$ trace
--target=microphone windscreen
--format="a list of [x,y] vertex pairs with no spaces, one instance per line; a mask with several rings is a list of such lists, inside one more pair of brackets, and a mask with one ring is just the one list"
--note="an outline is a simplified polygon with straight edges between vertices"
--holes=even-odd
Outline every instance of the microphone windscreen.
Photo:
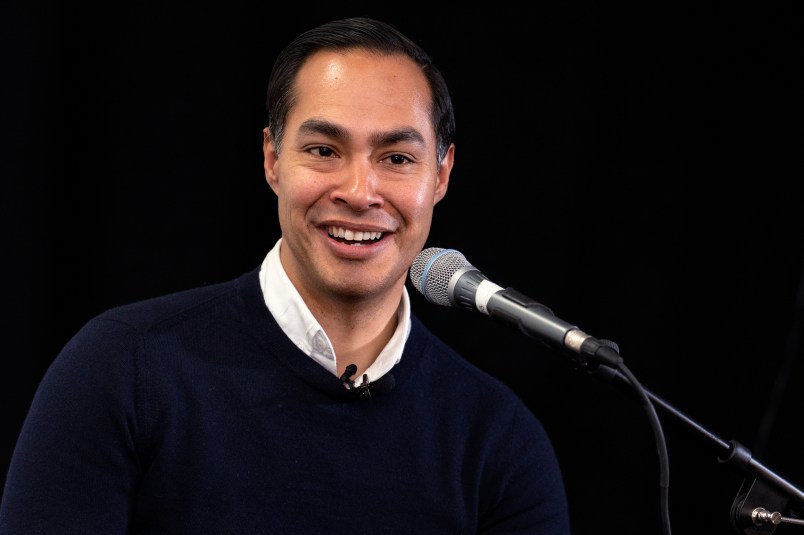
[[462,268],[472,266],[461,253],[455,250],[432,247],[424,250],[417,255],[410,269],[410,280],[414,287],[432,303],[445,306],[451,306],[449,294],[449,282],[453,275]]

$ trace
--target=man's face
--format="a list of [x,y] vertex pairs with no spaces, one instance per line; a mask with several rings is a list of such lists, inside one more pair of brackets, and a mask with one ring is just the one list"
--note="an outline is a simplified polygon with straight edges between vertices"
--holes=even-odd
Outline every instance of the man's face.
[[404,284],[408,268],[425,243],[431,225],[433,206],[445,195],[454,155],[452,147],[441,165],[437,165],[435,132],[430,120],[431,95],[426,80],[417,65],[405,56],[381,56],[357,50],[342,53],[323,51],[311,56],[299,71],[295,84],[296,100],[288,115],[280,155],[275,154],[273,142],[267,138],[264,146],[266,179],[278,197],[278,211],[283,240],[281,257],[284,269],[303,297],[318,296],[341,299],[355,299],[390,296]]

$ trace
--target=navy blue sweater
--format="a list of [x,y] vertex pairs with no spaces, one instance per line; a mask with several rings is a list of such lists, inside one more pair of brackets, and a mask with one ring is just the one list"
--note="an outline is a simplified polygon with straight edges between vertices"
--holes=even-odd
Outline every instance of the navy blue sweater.
[[0,534],[194,534],[485,533],[565,535],[570,532],[565,492],[555,454],[541,423],[509,388],[460,357],[413,318],[412,330],[400,362],[391,370],[396,383],[392,390],[361,398],[290,342],[267,311],[255,269],[232,281],[165,296],[109,310],[88,322],[64,348],[42,379],[18,440],[0,507]]

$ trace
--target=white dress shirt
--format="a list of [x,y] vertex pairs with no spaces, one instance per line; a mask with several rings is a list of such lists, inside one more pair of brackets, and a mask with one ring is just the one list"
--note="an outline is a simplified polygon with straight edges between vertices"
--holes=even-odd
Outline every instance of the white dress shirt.
[[[281,237],[266,256],[261,266],[259,277],[265,303],[283,331],[302,351],[332,373],[337,376],[337,359],[330,341],[323,329],[314,317],[287,275],[281,263],[279,252],[282,241]],[[403,287],[402,298],[397,312],[398,322],[396,330],[387,344],[376,359],[360,377],[353,378],[355,386],[362,385],[364,373],[370,382],[374,382],[389,371],[401,358],[405,343],[410,330],[410,303],[407,289]]]

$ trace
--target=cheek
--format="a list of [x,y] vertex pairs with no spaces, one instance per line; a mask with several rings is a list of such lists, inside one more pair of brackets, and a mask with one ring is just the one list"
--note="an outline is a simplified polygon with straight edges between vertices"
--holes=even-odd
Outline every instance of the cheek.
[[291,232],[291,228],[295,228],[304,224],[311,202],[307,200],[308,190],[289,180],[280,180],[277,195],[278,200],[277,207],[277,214],[283,233]]
[[428,225],[431,217],[434,204],[434,193],[433,188],[425,187],[421,187],[412,189],[408,187],[402,189],[394,204],[397,208],[411,225]]
[[278,194],[280,199],[280,203],[284,205],[286,210],[302,208],[312,205],[326,193],[327,185],[313,176],[305,175],[305,176],[286,173],[279,182],[278,187]]

